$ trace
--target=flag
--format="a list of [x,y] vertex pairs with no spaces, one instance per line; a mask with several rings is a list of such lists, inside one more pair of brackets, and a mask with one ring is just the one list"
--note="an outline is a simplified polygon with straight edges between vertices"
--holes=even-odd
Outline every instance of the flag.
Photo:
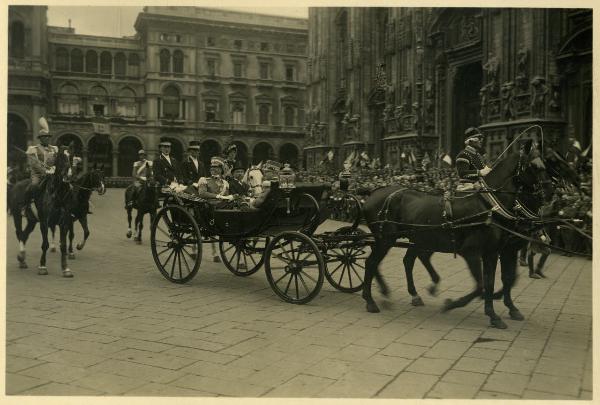
[[452,159],[448,154],[444,154],[443,158],[442,159],[443,162],[450,166],[452,166]]
[[589,145],[581,154],[582,157],[587,157],[587,156],[591,149],[592,144],[590,143]]
[[94,133],[99,134],[111,135],[110,134],[110,124],[108,123],[94,123],[96,122],[92,123],[94,131]]
[[422,159],[422,164],[423,170],[427,170],[427,167],[431,162],[430,158],[427,152],[426,151]]
[[348,163],[352,164],[354,161],[356,156],[356,152],[354,151],[349,154],[344,163]]
[[417,162],[416,156],[415,156],[413,151],[411,149],[409,157],[409,162],[414,166]]

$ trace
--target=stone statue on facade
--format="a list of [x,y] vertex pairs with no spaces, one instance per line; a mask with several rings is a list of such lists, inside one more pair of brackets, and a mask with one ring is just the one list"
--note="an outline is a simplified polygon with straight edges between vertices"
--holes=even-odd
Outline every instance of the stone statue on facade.
[[528,50],[521,46],[517,54],[517,66],[516,83],[522,90],[526,90],[527,86],[528,71],[529,61],[529,54]]
[[410,108],[411,102],[411,83],[407,80],[405,80],[403,84],[403,103],[405,107],[406,108]]
[[545,99],[549,91],[548,87],[545,83],[545,78],[540,76],[536,76],[532,79],[531,84],[532,88],[531,93],[531,109],[533,117],[539,117],[543,116],[544,111]]
[[560,111],[561,107],[560,106],[560,85],[562,77],[557,75],[557,76],[552,77],[551,86],[551,92],[549,104],[548,104],[551,111],[556,112]]
[[412,104],[412,107],[414,118],[413,122],[414,128],[417,131],[421,129],[422,122],[422,118],[421,114],[422,106],[417,102],[416,102]]
[[498,91],[498,81],[499,65],[500,63],[498,59],[492,52],[488,53],[488,58],[487,63],[483,65],[483,69],[486,71],[488,87],[492,95],[496,95]]
[[487,86],[482,86],[479,92],[480,98],[480,113],[479,111],[481,122],[483,123],[487,121],[487,117],[488,95],[488,90]]
[[503,105],[503,118],[506,120],[513,120],[516,116],[515,112],[514,93],[514,82],[508,82],[503,84],[501,90],[501,94]]

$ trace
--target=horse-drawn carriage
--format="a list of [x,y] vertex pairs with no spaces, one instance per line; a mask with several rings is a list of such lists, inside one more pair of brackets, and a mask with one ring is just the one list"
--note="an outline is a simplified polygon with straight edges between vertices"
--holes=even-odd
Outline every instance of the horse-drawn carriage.
[[326,184],[299,184],[273,187],[264,204],[258,210],[241,206],[223,209],[195,195],[164,189],[165,199],[163,206],[158,212],[151,228],[151,248],[156,265],[163,276],[173,283],[184,283],[190,281],[199,270],[202,259],[202,246],[207,243],[218,243],[221,260],[232,273],[238,276],[248,276],[255,273],[264,265],[267,278],[274,292],[286,302],[301,304],[311,301],[320,291],[325,277],[338,291],[353,292],[362,289],[365,259],[367,255],[365,244],[356,237],[361,231],[357,228],[359,209],[354,223],[331,232],[315,233],[320,224],[329,217],[328,208],[325,203],[330,188]]

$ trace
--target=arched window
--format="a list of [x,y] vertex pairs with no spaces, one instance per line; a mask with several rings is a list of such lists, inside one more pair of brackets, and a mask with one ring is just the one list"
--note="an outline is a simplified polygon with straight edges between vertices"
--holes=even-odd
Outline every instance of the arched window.
[[124,54],[120,52],[115,55],[115,75],[118,76],[126,76],[126,58]]
[[234,102],[232,105],[232,120],[233,124],[243,124],[244,122],[244,103],[242,102]]
[[135,93],[132,89],[128,88],[123,88],[119,93],[118,98],[117,111],[117,115],[128,117],[135,117],[137,113],[137,106],[135,97]]
[[129,75],[135,77],[139,76],[139,72],[140,60],[138,54],[132,53],[129,56],[128,62],[129,68]]
[[293,107],[291,106],[286,106],[284,109],[284,120],[285,126],[294,126],[294,118],[295,112]]
[[59,71],[69,71],[69,55],[68,51],[64,48],[58,48],[56,52],[56,70]]
[[218,106],[217,101],[211,100],[207,100],[205,103],[205,121],[208,122],[213,122],[217,121],[217,116]]
[[71,71],[74,72],[83,72],[83,54],[81,50],[79,49],[73,49],[71,52]]
[[166,73],[170,72],[170,52],[166,49],[164,49],[160,51],[160,72]]
[[173,72],[176,73],[183,73],[183,64],[184,56],[182,51],[178,50],[175,50],[173,54]]
[[100,62],[101,67],[100,65],[101,74],[106,75],[111,75],[112,73],[112,56],[109,52],[105,51],[101,53]]
[[17,58],[21,58],[24,56],[25,40],[25,31],[23,23],[19,21],[15,21],[11,24],[10,29],[9,56]]
[[177,88],[173,86],[169,86],[164,89],[163,94],[163,117],[168,118],[179,118],[179,111],[180,101],[179,92]]
[[57,106],[58,112],[62,114],[80,114],[79,95],[79,91],[77,87],[71,84],[64,84],[60,89],[58,97]]
[[265,104],[261,104],[259,107],[259,124],[262,125],[268,125],[269,123],[270,108],[269,105]]
[[97,54],[96,52],[92,50],[88,50],[86,53],[86,72],[91,73],[97,73],[98,71],[98,59]]
[[108,114],[108,93],[105,88],[97,85],[90,89],[90,96],[88,99],[88,104],[90,109],[89,114],[97,116],[103,116]]

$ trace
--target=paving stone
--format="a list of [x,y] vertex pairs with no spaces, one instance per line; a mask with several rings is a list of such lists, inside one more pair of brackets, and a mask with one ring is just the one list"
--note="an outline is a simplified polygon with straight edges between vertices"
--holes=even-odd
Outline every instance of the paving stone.
[[502,358],[505,352],[501,350],[489,349],[477,347],[472,347],[465,353],[465,357],[472,357],[476,358],[483,359],[498,361]]
[[195,362],[197,360],[186,358],[141,350],[135,349],[126,349],[112,354],[111,353],[110,357],[127,361],[174,370],[178,370]]
[[6,354],[11,355],[24,357],[32,359],[36,359],[42,356],[58,351],[58,349],[41,345],[33,345],[17,343],[13,343],[6,346]]
[[453,399],[470,399],[474,397],[478,390],[478,388],[474,386],[470,385],[466,385],[440,381],[433,388],[426,396],[428,398]]
[[494,367],[496,363],[495,361],[483,359],[467,357],[462,357],[464,358],[459,359],[457,363],[453,365],[452,369],[464,371],[469,371],[489,374]]
[[576,397],[579,393],[581,386],[580,379],[572,378],[561,376],[553,376],[544,374],[534,373],[527,387],[530,391],[531,390]]
[[168,383],[180,377],[181,373],[166,369],[132,362],[113,359],[109,359],[101,363],[92,366],[87,369],[90,373],[95,372],[113,373],[118,375],[146,380],[151,382]]
[[61,350],[41,357],[38,359],[48,362],[67,364],[73,366],[82,367],[84,368],[101,362],[105,359],[99,356],[89,355],[71,351],[65,350]]
[[584,399],[571,396],[560,394],[551,393],[532,390],[528,390],[530,389],[524,391],[522,398],[525,399],[551,400],[569,400]]
[[109,395],[120,395],[146,384],[148,382],[143,380],[114,374],[102,373],[94,373],[82,378],[78,379],[71,384],[92,390],[103,392]]
[[189,396],[198,397],[214,397],[218,395],[209,392],[177,387],[165,384],[149,383],[124,393],[127,396],[152,396],[185,397]]
[[522,397],[512,394],[504,393],[488,391],[481,390],[476,394],[475,399],[519,399]]
[[362,361],[353,366],[353,370],[359,371],[377,373],[387,375],[396,375],[400,372],[406,369],[406,368],[412,361],[412,360],[394,356],[387,356],[379,354],[376,354],[365,361]]
[[440,375],[444,374],[453,364],[456,360],[446,359],[438,359],[422,357],[413,362],[407,369],[407,371],[412,372],[425,374]]
[[268,397],[315,397],[327,387],[334,383],[336,380],[322,377],[300,374],[281,385],[270,391],[265,395]]
[[466,342],[474,342],[482,334],[481,330],[461,329],[455,329],[444,335],[444,339],[449,340],[459,341]]
[[49,383],[49,380],[31,377],[19,374],[7,372],[5,378],[5,386],[7,395],[12,395],[19,394],[24,391],[30,389]]
[[218,379],[235,381],[235,380],[247,377],[253,374],[255,370],[248,368],[244,368],[237,366],[228,366],[202,361],[195,361],[194,363],[181,369],[182,373],[218,378]]
[[[315,364],[310,365],[306,365],[303,374],[327,378],[334,380],[339,379],[348,372],[358,366],[354,366],[357,363],[336,359],[325,358]],[[358,363],[364,365],[369,364],[369,361]],[[368,369],[363,371],[369,371]]]
[[85,376],[90,373],[85,368],[72,366],[66,364],[56,363],[46,363],[21,371],[20,374],[36,378],[49,380],[54,382],[63,383],[67,383]]
[[441,381],[457,384],[470,385],[479,388],[484,383],[488,376],[489,375],[475,372],[463,371],[451,369],[441,377]]
[[517,395],[521,395],[527,386],[530,377],[524,375],[504,372],[494,371],[488,378],[482,390],[506,393]]
[[449,340],[440,340],[429,350],[425,352],[425,356],[430,358],[459,359],[472,344],[468,342],[455,341]]
[[409,359],[415,359],[419,357],[425,353],[429,349],[424,346],[418,346],[401,343],[393,343],[380,352],[380,354],[388,356],[394,356],[401,357]]
[[16,372],[39,365],[44,363],[44,360],[39,360],[31,359],[24,357],[10,355],[6,355],[6,372]]
[[368,398],[372,397],[376,394],[388,383],[394,378],[391,376],[386,376],[379,374],[351,371],[335,382],[327,387],[317,395],[320,397],[345,398]]
[[53,382],[41,386],[29,389],[20,393],[20,395],[51,396],[95,396],[105,394],[99,391],[85,388],[73,385]]
[[496,366],[496,371],[502,371],[511,373],[527,375],[527,376],[531,375],[537,364],[537,360],[526,359],[522,358],[505,356]]
[[329,358],[350,361],[365,361],[373,355],[378,352],[378,349],[369,347],[354,345],[350,345],[340,350],[335,352],[334,352],[327,356]]
[[407,372],[403,372],[398,376],[382,390],[376,395],[379,398],[423,398],[438,381],[440,377],[431,375]]

